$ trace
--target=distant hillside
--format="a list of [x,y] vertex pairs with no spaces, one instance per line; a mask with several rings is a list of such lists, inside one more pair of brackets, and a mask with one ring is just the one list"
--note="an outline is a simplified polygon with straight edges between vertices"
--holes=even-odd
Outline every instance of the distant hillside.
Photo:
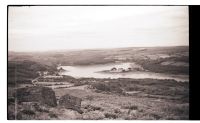
[[102,49],[85,50],[69,51],[62,51],[40,52],[25,53],[19,52],[9,52],[9,61],[22,61],[27,60],[39,63],[45,65],[50,66],[54,66],[58,64],[67,65],[84,65],[99,64],[103,64],[117,62],[135,62],[138,64],[142,65],[145,69],[156,72],[188,74],[189,72],[189,47],[187,46],[178,46],[176,47],[132,47],[124,48]]
[[[39,62],[43,64],[50,65],[60,63],[63,65],[82,65],[97,64],[101,64],[118,61],[123,61],[123,57],[125,60],[146,59],[148,55],[164,54],[171,55],[180,54],[184,53],[189,52],[189,47],[187,46],[180,46],[178,47],[135,47],[125,48],[105,49],[84,50],[70,51],[58,51],[52,52],[54,51],[48,52],[35,52],[29,53],[31,52],[26,53],[20,52],[9,52],[9,61],[18,61],[29,60]],[[121,59],[119,58],[122,57]]]
[[30,83],[32,79],[36,78],[38,76],[37,71],[51,71],[53,72],[55,68],[54,68],[51,66],[43,65],[36,62],[31,61],[27,60],[23,60],[25,61],[8,61],[8,84],[25,83]]

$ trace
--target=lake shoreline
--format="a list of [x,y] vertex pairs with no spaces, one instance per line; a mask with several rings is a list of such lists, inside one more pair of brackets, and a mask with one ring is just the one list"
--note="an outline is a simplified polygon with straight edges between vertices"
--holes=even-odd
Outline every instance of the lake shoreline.
[[123,70],[128,70],[126,69],[130,67],[130,64],[134,64],[135,63],[126,62],[124,63],[106,64],[98,65],[94,65],[76,66],[60,66],[61,68],[65,70],[66,71],[59,73],[62,75],[66,75],[71,76],[77,78],[95,78],[99,79],[108,78],[114,79],[113,78],[117,79],[118,78],[126,78],[141,79],[146,78],[159,79],[173,79],[179,81],[189,81],[189,75],[181,74],[176,74],[162,73],[158,73],[143,69],[142,68],[138,70],[134,68],[129,71],[116,71],[118,70],[113,71],[110,69],[117,68],[123,68]]

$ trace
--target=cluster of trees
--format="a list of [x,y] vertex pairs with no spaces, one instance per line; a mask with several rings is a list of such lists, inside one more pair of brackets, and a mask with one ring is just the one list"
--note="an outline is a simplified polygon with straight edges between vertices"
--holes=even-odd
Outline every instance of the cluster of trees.
[[39,76],[37,72],[40,71],[48,71],[52,72],[56,71],[56,68],[51,66],[44,65],[36,62],[26,60],[24,61],[8,61],[8,84],[25,83],[30,83],[32,79],[33,79]]
[[189,58],[185,56],[181,56],[183,57],[173,57],[165,58],[161,58],[154,60],[137,59],[134,59],[133,61],[140,65],[145,69],[151,71],[159,73],[163,73],[176,74],[187,74],[185,75],[189,74],[189,67],[187,66],[181,66],[167,65],[163,65],[160,63],[167,61],[184,62],[189,63]]

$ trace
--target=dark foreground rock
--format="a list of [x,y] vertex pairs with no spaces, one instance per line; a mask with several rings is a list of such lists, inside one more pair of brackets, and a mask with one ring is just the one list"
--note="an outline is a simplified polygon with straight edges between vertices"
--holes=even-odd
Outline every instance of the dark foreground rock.
[[58,105],[57,104],[55,93],[51,88],[45,87],[40,87],[34,86],[36,87],[29,87],[17,89],[15,95],[14,95],[16,98],[18,102],[38,102],[42,104],[46,104],[46,105],[54,107]]
[[59,105],[62,106],[63,106],[67,109],[71,109],[76,111],[80,113],[84,113],[83,112],[80,108],[81,108],[81,103],[82,99],[68,94],[67,94],[63,96],[62,96],[59,101]]

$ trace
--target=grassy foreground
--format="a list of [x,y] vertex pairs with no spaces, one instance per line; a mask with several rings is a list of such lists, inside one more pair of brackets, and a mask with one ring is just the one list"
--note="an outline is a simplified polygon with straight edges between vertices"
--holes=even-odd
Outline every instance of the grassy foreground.
[[[8,118],[11,119],[64,119],[62,120],[71,119],[100,120],[112,119],[131,120],[182,120],[189,119],[189,82],[179,82],[172,80],[141,79],[97,79],[89,78],[87,79],[75,79],[69,83],[73,85],[69,87],[55,88],[54,90],[56,95],[57,101],[62,95],[69,94],[78,97],[82,99],[81,110],[84,112],[81,114],[76,111],[58,106],[56,107],[50,107],[32,102],[26,103],[22,103],[17,105],[17,112],[15,117],[13,112],[16,107],[15,106],[14,100],[10,100],[8,106]],[[68,81],[65,82],[68,83]]]

